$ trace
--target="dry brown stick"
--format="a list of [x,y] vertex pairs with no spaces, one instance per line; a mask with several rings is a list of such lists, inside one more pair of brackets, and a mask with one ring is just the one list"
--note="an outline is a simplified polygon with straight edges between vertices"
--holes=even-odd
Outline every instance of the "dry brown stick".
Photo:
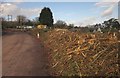
[[97,57],[99,54],[107,50],[107,48],[103,50],[98,52],[98,53],[93,56],[93,58]]
[[59,62],[57,62],[51,67],[53,68],[58,65]]
[[102,62],[101,65],[103,64],[107,56],[114,52],[114,50],[110,52],[104,57],[105,59],[104,58]]
[[56,55],[57,56],[59,53],[57,51],[56,53],[53,57],[54,59]]
[[97,54],[95,60],[91,63],[94,63],[105,51],[109,48],[107,48],[103,50],[98,53]]
[[80,77],[82,76],[81,72],[79,70],[80,68],[77,62],[75,61],[74,61],[78,69]]

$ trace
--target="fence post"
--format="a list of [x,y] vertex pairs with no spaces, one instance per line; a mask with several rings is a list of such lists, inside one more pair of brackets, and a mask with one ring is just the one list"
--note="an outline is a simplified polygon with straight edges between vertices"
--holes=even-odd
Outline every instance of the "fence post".
[[37,38],[39,38],[39,31],[37,34]]

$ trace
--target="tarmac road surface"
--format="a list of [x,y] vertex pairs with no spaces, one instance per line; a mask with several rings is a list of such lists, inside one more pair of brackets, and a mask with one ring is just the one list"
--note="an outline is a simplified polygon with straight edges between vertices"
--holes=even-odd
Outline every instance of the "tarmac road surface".
[[2,75],[5,76],[48,76],[47,63],[47,56],[45,50],[45,49],[36,38],[24,32],[11,32],[11,33],[4,35],[2,38],[3,42],[2,40]]

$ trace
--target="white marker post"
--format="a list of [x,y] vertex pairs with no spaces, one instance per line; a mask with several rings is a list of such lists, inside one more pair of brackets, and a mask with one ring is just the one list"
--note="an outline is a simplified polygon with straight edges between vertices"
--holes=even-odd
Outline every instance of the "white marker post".
[[37,38],[39,38],[39,33],[37,33]]

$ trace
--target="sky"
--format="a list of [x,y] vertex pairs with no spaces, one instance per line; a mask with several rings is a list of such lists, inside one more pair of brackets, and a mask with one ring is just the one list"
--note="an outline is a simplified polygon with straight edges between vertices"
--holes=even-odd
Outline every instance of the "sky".
[[[6,17],[8,15],[12,15],[14,20],[15,20],[17,15],[24,15],[28,18],[32,20],[33,19],[35,19],[35,17],[39,17],[39,15],[41,11],[44,7],[49,7],[51,10],[53,14],[54,22],[54,23],[58,20],[62,20],[66,22],[68,24],[73,24],[77,26],[83,26],[90,25],[98,23],[102,23],[102,22],[111,18],[118,18],[118,1],[116,0],[109,0],[111,1],[105,0],[101,1],[87,2],[84,1],[80,2],[69,2],[71,1],[63,2],[36,2],[38,1],[34,2],[29,2],[31,1],[27,2],[26,0],[26,2],[19,0],[15,0],[17,1],[8,1],[7,3],[7,1],[1,4],[0,9],[1,7],[1,16]],[[104,2],[105,1],[107,2]],[[111,2],[112,1],[114,2]]]

